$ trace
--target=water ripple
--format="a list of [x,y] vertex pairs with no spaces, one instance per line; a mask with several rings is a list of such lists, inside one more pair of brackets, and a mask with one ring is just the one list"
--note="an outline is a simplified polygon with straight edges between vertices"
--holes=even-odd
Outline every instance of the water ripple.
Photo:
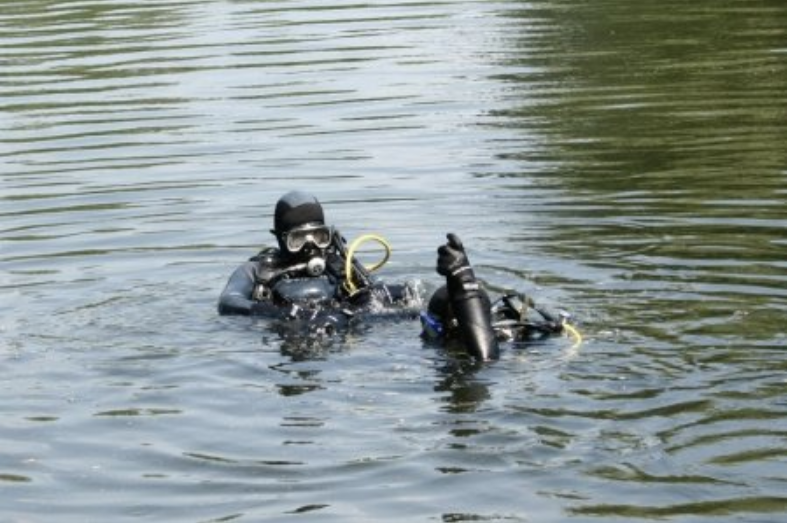
[[[787,510],[784,469],[787,282],[784,149],[787,108],[784,5],[747,0],[643,3],[540,0],[529,2],[434,1],[309,3],[200,0],[128,1],[8,1],[0,4],[0,184],[0,306],[0,368],[4,369],[0,469],[8,519],[107,520],[107,507],[94,501],[99,490],[111,499],[114,520],[219,521],[288,519],[296,515],[339,520],[548,521],[610,517],[650,519],[778,520]],[[215,316],[216,297],[232,268],[274,239],[268,235],[275,199],[293,187],[313,190],[346,236],[381,230],[395,247],[385,279],[417,278],[434,287],[434,250],[449,229],[461,234],[479,274],[494,292],[517,290],[572,313],[586,340],[572,353],[567,337],[505,349],[500,363],[477,368],[420,342],[417,322],[382,324],[315,347],[281,340],[265,322]]]

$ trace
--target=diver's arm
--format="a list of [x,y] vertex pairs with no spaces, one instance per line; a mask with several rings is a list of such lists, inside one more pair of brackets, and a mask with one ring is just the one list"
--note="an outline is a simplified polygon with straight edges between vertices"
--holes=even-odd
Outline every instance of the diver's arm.
[[438,259],[437,272],[446,277],[448,292],[452,308],[457,321],[461,339],[472,356],[483,361],[499,358],[499,346],[492,326],[491,313],[488,301],[483,299],[482,290],[476,279],[461,242],[455,234],[448,234],[448,243],[438,248]]
[[220,314],[224,315],[235,314],[248,315],[252,313],[255,303],[252,299],[252,295],[255,287],[255,264],[252,262],[248,262],[234,270],[219,298],[218,310]]

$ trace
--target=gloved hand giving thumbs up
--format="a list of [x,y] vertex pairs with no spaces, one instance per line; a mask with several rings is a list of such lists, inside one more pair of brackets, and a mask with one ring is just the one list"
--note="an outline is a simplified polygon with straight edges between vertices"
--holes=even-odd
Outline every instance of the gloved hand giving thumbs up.
[[470,275],[473,276],[471,267],[462,243],[458,236],[450,232],[447,236],[447,243],[438,248],[437,273],[447,277],[461,276],[462,272],[470,271]]

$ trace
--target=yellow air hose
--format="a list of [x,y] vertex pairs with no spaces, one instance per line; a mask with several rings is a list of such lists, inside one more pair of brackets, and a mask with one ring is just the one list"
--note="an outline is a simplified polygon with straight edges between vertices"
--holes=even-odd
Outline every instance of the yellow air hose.
[[564,323],[563,328],[573,337],[575,341],[573,345],[570,350],[574,350],[578,348],[582,344],[583,340],[581,333],[573,326],[568,323]]
[[382,260],[370,266],[363,267],[370,272],[374,272],[386,264],[389,259],[391,254],[391,245],[382,237],[375,234],[365,234],[360,236],[351,242],[348,248],[345,263],[345,287],[351,295],[356,293],[358,289],[353,280],[353,274],[354,268],[353,263],[355,252],[362,244],[368,241],[374,241],[382,245],[385,250],[385,254]]

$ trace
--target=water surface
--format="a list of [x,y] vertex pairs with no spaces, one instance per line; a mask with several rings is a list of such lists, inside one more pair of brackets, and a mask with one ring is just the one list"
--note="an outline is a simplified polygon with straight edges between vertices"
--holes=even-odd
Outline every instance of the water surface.
[[[0,306],[0,388],[0,516],[9,521],[477,521],[596,521],[600,520],[781,521],[786,513],[787,372],[785,317],[787,310],[787,157],[787,6],[778,1],[583,1],[575,0],[334,3],[210,0],[153,2],[36,0],[0,4]],[[374,324],[321,344],[282,340],[261,320],[218,317],[215,300],[233,268],[268,242],[273,206],[280,194],[295,188],[315,192],[346,237],[379,231],[395,246],[393,258],[380,275],[391,282],[413,277],[435,288],[434,251],[447,231],[460,233],[480,274],[493,291],[516,290],[573,312],[586,338],[577,351],[565,337],[532,347],[508,347],[498,363],[476,368],[421,343],[416,322]]]

